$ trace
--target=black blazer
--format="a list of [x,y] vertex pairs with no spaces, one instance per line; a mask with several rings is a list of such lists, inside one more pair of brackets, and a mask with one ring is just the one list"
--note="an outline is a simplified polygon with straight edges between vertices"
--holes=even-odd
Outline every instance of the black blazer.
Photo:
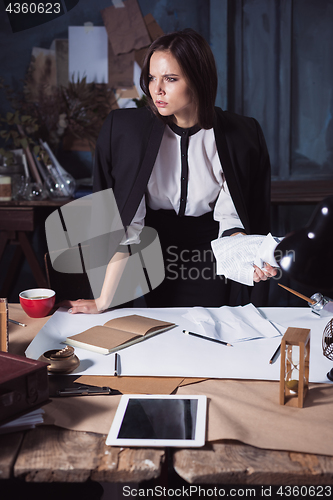
[[[125,226],[130,224],[145,192],[155,161],[166,125],[147,108],[131,109],[113,110],[107,118],[101,130],[96,147],[94,174],[94,191],[113,188],[119,211]],[[218,153],[228,186],[237,211],[247,233],[258,234],[266,234],[269,230],[270,202],[270,162],[264,137],[259,124],[255,119],[241,116],[216,108],[214,129]]]
[[[164,122],[154,115],[149,108],[114,110],[110,113],[102,127],[96,146],[94,173],[94,192],[112,187],[124,227],[130,225],[146,189],[160,145],[165,127]],[[270,215],[270,162],[264,137],[260,126],[255,119],[241,116],[215,107],[214,130],[218,153],[229,190],[240,218],[247,234],[265,234],[269,233]]]

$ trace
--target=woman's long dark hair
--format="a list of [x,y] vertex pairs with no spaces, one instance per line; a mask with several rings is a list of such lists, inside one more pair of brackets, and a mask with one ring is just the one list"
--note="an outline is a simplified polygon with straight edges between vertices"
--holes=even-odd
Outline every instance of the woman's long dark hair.
[[150,95],[149,88],[149,84],[150,60],[153,53],[157,51],[169,51],[177,61],[183,72],[189,86],[193,93],[198,112],[198,123],[202,128],[207,129],[212,128],[213,124],[214,110],[217,88],[217,72],[214,57],[208,44],[204,38],[192,29],[187,29],[164,35],[155,40],[149,48],[146,53],[141,74],[140,83],[143,91],[147,97],[148,104],[154,113],[164,121],[169,122],[171,117],[162,117],[159,113]]

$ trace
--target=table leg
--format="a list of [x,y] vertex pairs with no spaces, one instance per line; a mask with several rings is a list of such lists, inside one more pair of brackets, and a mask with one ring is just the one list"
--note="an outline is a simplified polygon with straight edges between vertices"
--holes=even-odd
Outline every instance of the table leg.
[[19,273],[20,268],[23,261],[23,253],[22,248],[18,245],[15,250],[14,256],[11,261],[4,280],[0,293],[2,297],[8,297],[11,289],[16,280]]
[[37,283],[38,287],[44,288],[48,287],[47,281],[45,276],[41,269],[38,261],[30,243],[24,231],[18,231],[18,239],[25,255],[32,271],[35,279]]
[[5,249],[7,244],[10,238],[7,232],[1,231],[0,234],[0,261]]

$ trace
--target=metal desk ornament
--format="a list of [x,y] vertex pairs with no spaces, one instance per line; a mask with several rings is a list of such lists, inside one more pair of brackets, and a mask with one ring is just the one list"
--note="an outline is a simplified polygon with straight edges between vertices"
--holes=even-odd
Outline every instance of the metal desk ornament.
[[322,295],[321,293],[317,293],[313,294],[310,298],[286,286],[279,283],[278,285],[285,289],[291,293],[301,298],[302,299],[307,301],[313,313],[314,313],[322,317],[329,316],[333,316],[333,299]]
[[311,307],[313,313],[314,313],[322,317],[329,316],[333,316],[333,300],[328,297],[324,296],[320,293],[315,293],[315,294],[311,296],[312,303],[309,302],[309,306]]
[[50,397],[86,396],[89,395],[115,395],[122,394],[120,391],[106,387],[93,386],[85,384],[76,383],[77,375],[68,375],[76,369],[80,364],[80,359],[75,355],[73,346],[66,346],[65,348],[46,351],[39,358],[39,360],[48,363],[47,369],[50,374],[48,378]]
[[67,346],[62,349],[56,349],[47,351],[42,354],[39,358],[39,360],[48,363],[48,371],[52,373],[71,373],[74,369],[78,367],[80,363],[79,359],[74,353],[74,348],[71,346]]

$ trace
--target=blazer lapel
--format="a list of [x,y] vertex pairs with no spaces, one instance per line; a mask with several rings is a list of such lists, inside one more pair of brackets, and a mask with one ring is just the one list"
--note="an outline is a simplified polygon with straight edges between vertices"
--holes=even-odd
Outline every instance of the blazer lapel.
[[132,221],[137,209],[146,190],[147,186],[159,149],[165,128],[165,124],[160,120],[156,118],[153,123],[142,162],[137,175],[134,180],[133,185],[128,198],[128,203],[124,203],[123,221],[129,221],[128,224]]
[[237,176],[236,170],[231,158],[228,145],[227,124],[226,120],[220,112],[219,115],[215,114],[214,125],[214,130],[217,149],[222,167],[233,202],[246,231],[249,231],[249,220],[243,196],[239,178]]

